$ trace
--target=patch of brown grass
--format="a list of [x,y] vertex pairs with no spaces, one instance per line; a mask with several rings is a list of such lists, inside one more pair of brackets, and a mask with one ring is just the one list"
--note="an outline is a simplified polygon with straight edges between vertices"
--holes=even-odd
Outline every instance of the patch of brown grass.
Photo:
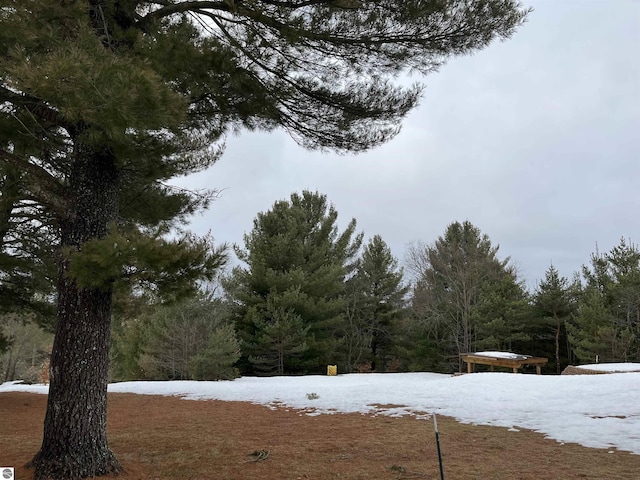
[[[266,407],[243,402],[191,401],[176,398],[127,394],[110,394],[108,429],[111,447],[127,470],[121,477],[127,480],[182,479],[201,480],[297,480],[317,479],[380,480],[439,479],[436,445],[432,422],[409,417],[397,418],[351,414],[308,416],[283,407],[273,410]],[[637,479],[640,475],[640,456],[567,444],[562,445],[531,431],[514,432],[504,428],[467,425],[442,417],[438,421],[446,479],[467,480]],[[0,466],[16,466],[16,479],[31,479],[31,472],[22,467],[39,449],[47,396],[27,393],[2,393],[0,397]],[[266,459],[258,461],[251,453],[262,450],[270,452]]]

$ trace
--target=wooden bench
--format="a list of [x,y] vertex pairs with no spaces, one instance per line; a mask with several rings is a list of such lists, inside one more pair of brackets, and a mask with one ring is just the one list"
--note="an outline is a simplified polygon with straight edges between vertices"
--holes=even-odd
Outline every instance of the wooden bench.
[[473,373],[475,364],[489,365],[492,372],[495,366],[502,367],[511,368],[514,373],[518,373],[519,368],[525,365],[534,365],[536,368],[536,373],[541,375],[541,366],[548,362],[548,358],[527,356],[528,355],[496,356],[481,354],[466,353],[460,355],[461,360],[467,363],[467,369],[468,373]]

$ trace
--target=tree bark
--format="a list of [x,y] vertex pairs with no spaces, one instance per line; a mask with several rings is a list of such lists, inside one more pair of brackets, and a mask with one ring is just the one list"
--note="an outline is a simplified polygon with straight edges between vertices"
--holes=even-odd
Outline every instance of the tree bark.
[[[58,286],[57,326],[50,363],[50,384],[42,447],[29,465],[35,469],[34,479],[77,479],[118,473],[122,467],[108,447],[106,429],[108,371],[112,293],[111,284],[98,288],[84,288],[68,275],[69,259],[63,252],[59,259]],[[64,219],[60,219],[62,249],[80,250],[86,241],[105,236],[110,222],[116,220],[118,192],[118,171],[112,153],[107,150],[100,151],[80,145],[76,150],[73,167],[68,177],[70,212]]]
[[375,373],[377,366],[377,332],[373,331],[375,332],[372,332],[371,347],[371,371]]

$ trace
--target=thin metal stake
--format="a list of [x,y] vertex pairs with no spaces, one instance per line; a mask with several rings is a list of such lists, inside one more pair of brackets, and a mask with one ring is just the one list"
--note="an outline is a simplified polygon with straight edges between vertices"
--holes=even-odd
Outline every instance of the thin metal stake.
[[439,433],[438,429],[436,416],[434,412],[433,416],[434,422],[435,433],[437,448],[439,464],[440,474],[440,480],[444,480],[443,465],[442,459],[441,452],[439,437]]

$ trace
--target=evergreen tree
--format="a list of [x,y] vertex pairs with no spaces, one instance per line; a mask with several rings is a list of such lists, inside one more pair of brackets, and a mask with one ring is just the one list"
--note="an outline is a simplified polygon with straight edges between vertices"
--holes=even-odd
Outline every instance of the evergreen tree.
[[570,342],[579,360],[583,363],[611,362],[619,360],[615,350],[616,338],[616,333],[613,327],[614,321],[609,310],[605,304],[603,296],[594,289],[588,288],[581,293],[576,315],[568,325]]
[[[136,363],[142,378],[160,380],[216,380],[236,377],[234,365],[239,357],[239,344],[232,326],[224,314],[224,308],[219,300],[200,296],[169,306],[156,306],[153,312],[127,327],[133,330],[133,335],[124,335],[117,339],[116,345],[126,363]],[[135,350],[126,344],[126,340],[134,340]],[[126,354],[134,354],[134,359],[127,359]]]
[[399,319],[404,314],[404,298],[409,288],[403,284],[403,273],[390,249],[380,236],[376,234],[365,246],[356,268],[356,273],[348,282],[348,306],[347,315],[348,321],[345,327],[345,336],[347,340],[348,353],[347,371],[352,370],[354,366],[353,359],[362,357],[361,349],[366,346],[369,351],[365,357],[369,363],[372,371],[385,369],[391,357],[393,337],[397,331]]
[[249,311],[249,318],[256,333],[246,349],[253,353],[248,359],[258,373],[275,374],[280,375],[298,369],[300,360],[308,349],[307,336],[311,325],[305,325],[303,319],[296,311],[296,305],[303,305],[307,300],[300,298],[300,289],[293,288],[282,293],[274,292],[267,297],[266,308],[262,309],[256,306]]
[[14,333],[7,333],[9,319],[17,316],[24,319],[23,329],[39,333],[38,326],[30,324],[35,323],[49,332],[53,331],[55,312],[54,280],[56,268],[53,256],[56,240],[55,231],[34,198],[25,188],[25,173],[10,165],[3,164],[0,159],[0,359],[3,352],[7,351],[5,358],[8,365],[14,365],[3,369],[5,379],[15,376],[16,372],[24,373],[18,366],[19,355],[16,355],[16,342]]
[[5,353],[0,353],[0,383],[17,380],[22,380],[28,383],[40,381],[39,375],[49,355],[49,350],[52,340],[52,334],[41,329],[32,318],[19,317],[14,314],[5,314],[0,317],[0,332],[7,340],[8,346]]
[[145,378],[145,374],[142,370],[139,363],[143,343],[145,340],[145,330],[147,325],[151,320],[154,306],[150,305],[148,311],[143,312],[123,318],[119,315],[113,315],[112,333],[110,353],[110,379],[113,381],[126,381],[139,380]]
[[355,234],[356,223],[353,219],[341,234],[336,225],[338,214],[334,207],[328,204],[326,195],[305,191],[301,194],[293,193],[289,199],[276,202],[270,211],[259,213],[254,222],[254,228],[244,239],[245,249],[236,248],[237,256],[247,264],[247,268],[236,268],[227,287],[237,307],[237,325],[243,341],[244,372],[252,372],[256,362],[263,364],[259,369],[281,373],[319,371],[322,365],[330,363],[337,346],[336,333],[341,327],[344,304],[343,294],[345,276],[351,271],[362,240],[362,234]]
[[620,332],[622,343],[630,345],[622,355],[625,359],[639,358],[640,350],[640,251],[637,245],[626,242],[622,237],[619,244],[613,247],[607,256],[613,282],[611,289],[611,306],[613,315],[616,320],[615,329]]
[[545,274],[545,279],[539,283],[533,296],[533,303],[535,311],[543,320],[550,320],[553,330],[555,362],[556,366],[556,373],[561,373],[562,369],[561,360],[561,346],[567,342],[562,342],[562,335],[566,336],[566,328],[565,324],[567,319],[572,313],[575,307],[572,298],[570,285],[566,277],[561,277],[555,267],[552,264],[547,270]]
[[190,368],[193,380],[230,380],[236,378],[239,373],[235,365],[240,356],[240,342],[236,335],[235,328],[230,324],[223,324],[216,327],[209,336],[208,341],[203,350],[191,357]]
[[577,311],[568,325],[571,344],[580,361],[628,361],[639,358],[640,352],[640,250],[633,244],[621,239],[619,244],[606,254],[594,253],[591,257],[591,267],[583,266],[582,272],[584,280],[578,294]]
[[476,350],[491,350],[529,353],[529,350],[523,350],[530,340],[531,321],[528,295],[522,283],[517,280],[517,276],[514,270],[508,266],[498,280],[487,282],[481,290],[480,298],[477,307],[473,309],[471,324],[476,325]]
[[508,346],[510,341],[523,340],[520,333],[522,316],[520,310],[526,306],[525,295],[513,268],[509,266],[509,259],[500,260],[497,255],[499,247],[492,245],[489,237],[469,222],[450,224],[443,235],[430,246],[413,245],[408,252],[409,266],[416,275],[412,303],[414,314],[426,332],[439,340],[440,355],[449,359],[462,353],[473,352],[479,348]]
[[53,256],[56,240],[55,231],[30,193],[25,188],[25,174],[14,167],[0,162],[0,313],[14,312],[33,315],[40,324],[51,329],[54,315],[53,301],[55,266]]
[[0,162],[24,173],[25,187],[38,211],[36,225],[53,225],[57,265],[57,327],[51,361],[52,375],[42,447],[31,463],[37,478],[78,478],[118,472],[121,467],[108,447],[106,436],[106,394],[112,293],[123,277],[127,286],[143,285],[172,298],[192,289],[195,278],[213,275],[221,257],[208,243],[187,236],[170,241],[163,234],[206,205],[211,196],[171,189],[166,183],[170,178],[207,168],[217,159],[224,133],[238,129],[285,129],[303,146],[344,151],[361,151],[386,141],[398,131],[401,119],[418,101],[420,86],[397,87],[392,80],[405,69],[430,73],[452,55],[467,54],[487,46],[494,38],[508,38],[527,16],[515,0],[442,1],[388,0],[377,2],[337,2],[333,0],[174,1],[99,0],[0,0]]

